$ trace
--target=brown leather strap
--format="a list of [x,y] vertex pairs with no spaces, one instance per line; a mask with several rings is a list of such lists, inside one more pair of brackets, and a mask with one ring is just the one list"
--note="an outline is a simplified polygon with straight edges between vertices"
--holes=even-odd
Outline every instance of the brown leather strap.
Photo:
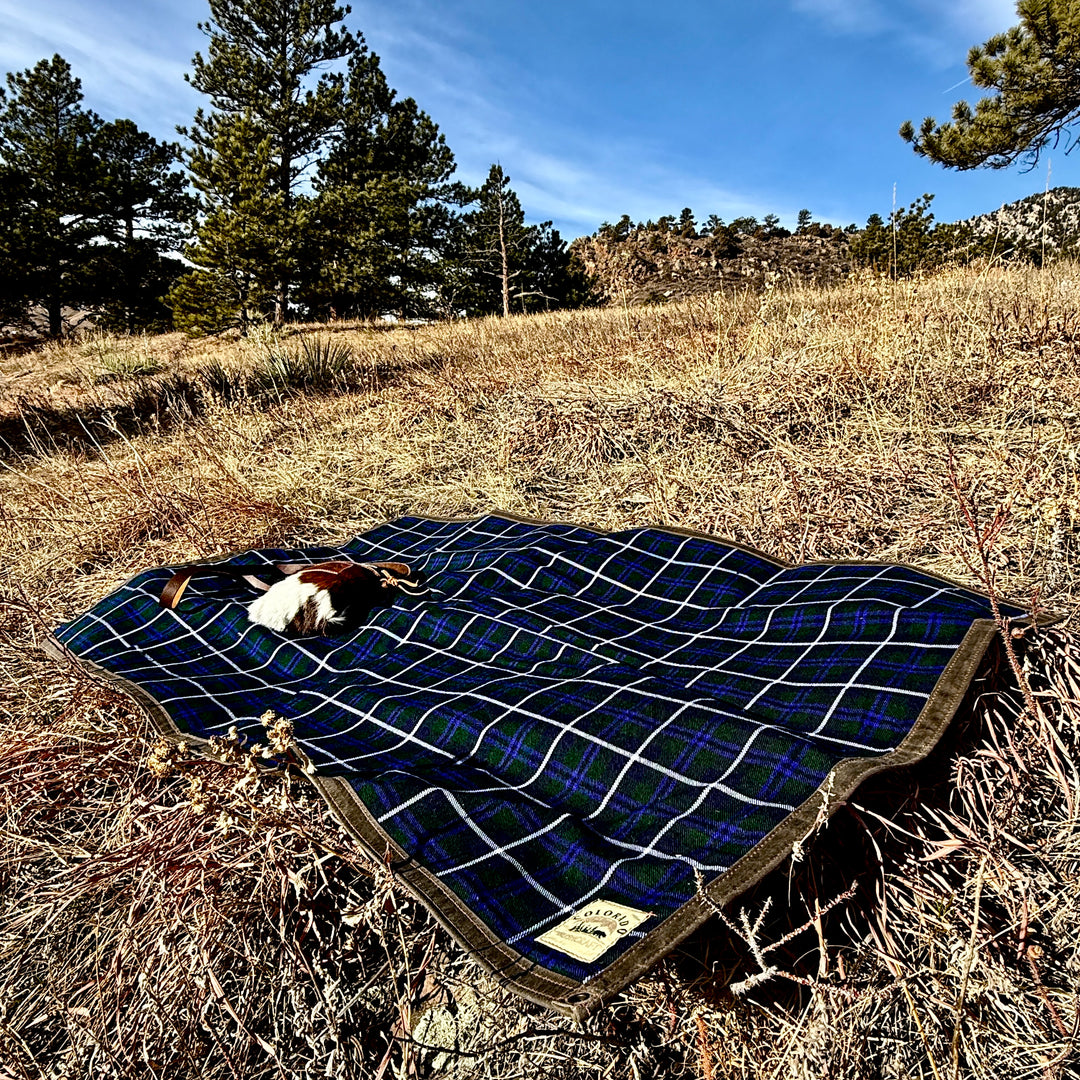
[[358,564],[374,573],[380,581],[381,588],[407,588],[414,589],[423,588],[424,582],[419,574],[412,571],[406,564],[397,562],[371,562]]
[[202,571],[234,576],[246,581],[261,591],[269,590],[269,585],[253,575],[217,566],[194,565],[180,568],[166,584],[159,598],[160,607],[175,610],[192,576]]
[[196,571],[196,567],[186,567],[175,573],[165,586],[160,596],[159,601],[160,606],[170,609],[175,609],[190,579]]

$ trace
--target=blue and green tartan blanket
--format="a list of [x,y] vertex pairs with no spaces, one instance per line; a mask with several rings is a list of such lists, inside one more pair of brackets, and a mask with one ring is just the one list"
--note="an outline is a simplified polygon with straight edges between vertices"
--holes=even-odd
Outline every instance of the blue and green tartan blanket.
[[[55,634],[66,651],[132,690],[167,734],[205,740],[235,727],[252,741],[266,736],[259,718],[269,709],[293,722],[297,742],[315,766],[313,782],[376,858],[389,858],[396,872],[460,941],[524,995],[580,1016],[645,970],[709,916],[696,876],[714,902],[725,903],[777,865],[820,818],[824,785],[838,802],[870,773],[916,761],[930,751],[961,700],[995,628],[988,598],[955,583],[902,565],[843,563],[791,566],[736,544],[676,529],[640,528],[611,533],[497,515],[464,522],[408,517],[378,527],[339,547],[249,551],[204,566],[174,611],[158,606],[171,567],[141,573]],[[402,561],[427,575],[427,590],[372,611],[359,629],[342,638],[289,637],[248,622],[246,606],[258,593],[235,574],[279,563],[331,560]]]

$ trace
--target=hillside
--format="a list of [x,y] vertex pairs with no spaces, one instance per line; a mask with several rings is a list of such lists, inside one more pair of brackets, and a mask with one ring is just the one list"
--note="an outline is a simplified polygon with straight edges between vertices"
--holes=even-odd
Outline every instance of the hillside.
[[[0,1074],[27,1080],[271,1080],[278,1077],[635,1080],[906,1080],[912,1078],[1080,1077],[1075,1018],[1080,1012],[1080,689],[1075,632],[1080,626],[1080,288],[1075,264],[957,269],[913,282],[858,275],[835,286],[720,293],[673,302],[383,329],[357,323],[209,339],[101,336],[0,360],[0,998]],[[467,517],[496,510],[610,530],[660,524],[727,537],[784,560],[898,560],[1066,617],[1062,626],[1003,638],[938,751],[910,773],[865,785],[764,881],[580,1026],[509,994],[337,825],[302,777],[263,773],[226,738],[216,762],[157,742],[137,705],[114,686],[46,654],[44,636],[141,571],[251,548],[335,544],[402,514]],[[1033,697],[1024,702],[1004,648],[1009,643]],[[790,237],[812,266],[820,248]]]
[[1004,250],[1012,249],[1018,253],[1040,258],[1044,249],[1047,255],[1075,255],[1080,249],[1080,187],[1056,187],[1045,193],[1036,193],[1003,206],[998,210],[970,218],[965,223],[972,227],[977,238],[998,238]]
[[720,235],[684,235],[674,230],[638,226],[624,235],[601,232],[573,241],[570,249],[599,283],[605,299],[634,304],[676,300],[723,290],[751,289],[758,292],[767,285],[790,284],[825,285],[839,281],[849,270],[848,235],[831,229],[826,235],[770,235],[763,229],[740,234],[725,228]]
[[[793,235],[784,229],[764,227],[756,222],[741,228],[738,222],[711,230],[681,230],[673,219],[634,225],[626,219],[617,226],[604,226],[594,234],[573,241],[572,250],[585,268],[596,278],[605,299],[631,303],[650,303],[681,299],[717,291],[747,289],[754,291],[781,284],[826,285],[843,280],[859,260],[851,245],[862,234],[856,229],[841,230],[817,223]],[[955,223],[937,234],[943,246],[937,257],[995,256],[1040,261],[1045,256],[1072,256],[1080,252],[1080,188],[1058,187],[1045,194],[1039,192],[990,212]]]

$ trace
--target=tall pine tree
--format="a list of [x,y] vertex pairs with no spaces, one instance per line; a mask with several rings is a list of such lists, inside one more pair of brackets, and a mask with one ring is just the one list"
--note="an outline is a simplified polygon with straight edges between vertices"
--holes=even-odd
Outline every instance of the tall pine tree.
[[198,185],[203,193],[202,205],[204,213],[196,241],[185,254],[200,267],[179,279],[168,297],[176,327],[194,333],[216,333],[235,326],[243,333],[274,310],[275,261],[281,254],[277,241],[282,228],[279,200],[266,195],[274,164],[269,137],[259,138],[256,126],[243,116],[218,127],[214,143],[207,151],[198,151]]
[[511,289],[516,288],[534,241],[534,231],[526,225],[519,198],[510,187],[510,179],[498,164],[492,164],[486,181],[477,194],[476,209],[465,216],[467,259],[473,270],[473,309],[509,316],[511,310]]
[[42,60],[32,69],[7,75],[7,91],[0,90],[0,198],[8,203],[5,226],[0,230],[1,258],[8,264],[3,291],[8,312],[27,313],[33,304],[44,309],[49,336],[57,338],[64,333],[63,309],[85,306],[93,300],[92,242],[99,233],[99,216],[102,206],[99,168],[92,143],[102,121],[93,113],[83,109],[81,85],[64,59],[55,54],[51,60]]
[[180,250],[196,208],[183,174],[174,170],[181,152],[177,144],[160,142],[125,118],[103,125],[94,138],[94,149],[99,164],[102,201],[100,220],[103,238],[109,242],[99,253],[100,267],[97,304],[99,325],[130,332],[143,327],[166,328],[171,318],[161,298],[183,271],[182,263],[166,254]]
[[323,66],[350,55],[360,44],[340,23],[349,10],[327,0],[210,0],[211,20],[199,26],[209,37],[208,58],[195,54],[190,84],[210,98],[210,111],[197,110],[192,127],[181,131],[193,144],[188,163],[203,200],[205,218],[188,257],[202,269],[180,283],[172,298],[184,319],[198,319],[196,307],[211,301],[219,317],[232,311],[241,322],[269,301],[277,325],[288,316],[291,290],[307,254],[310,201],[299,192],[304,179],[340,123],[344,86],[340,73],[320,72]]
[[468,315],[499,314],[506,316],[513,310],[524,312],[585,305],[597,301],[593,284],[550,222],[527,226],[518,196],[510,186],[510,179],[497,164],[492,165],[485,183],[474,196],[475,209],[464,215],[457,226],[453,265],[448,267],[443,291],[443,304],[447,314],[462,312]]
[[454,206],[463,200],[461,186],[449,182],[455,167],[454,158],[437,126],[412,98],[399,99],[387,83],[377,56],[359,44],[350,56],[341,127],[318,171],[316,216],[321,244],[318,273],[306,291],[310,308],[317,313],[370,317],[389,312],[404,316],[429,314]]

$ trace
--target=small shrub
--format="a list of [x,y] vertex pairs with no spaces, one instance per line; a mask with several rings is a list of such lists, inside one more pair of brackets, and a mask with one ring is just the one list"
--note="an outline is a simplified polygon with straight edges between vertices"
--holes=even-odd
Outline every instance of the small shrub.
[[249,397],[251,378],[247,373],[228,368],[215,358],[199,368],[199,379],[212,396],[226,405],[232,405]]
[[287,352],[271,352],[255,372],[256,382],[263,389],[281,393],[286,390],[324,392],[346,389],[350,386],[356,368],[352,350],[346,345],[317,337],[313,338],[301,337],[299,350]]
[[125,339],[107,335],[93,335],[83,348],[83,354],[92,359],[98,370],[92,376],[92,381],[97,384],[151,376],[163,370],[163,365],[157,358],[145,351],[146,339],[142,340],[140,349],[137,339]]

